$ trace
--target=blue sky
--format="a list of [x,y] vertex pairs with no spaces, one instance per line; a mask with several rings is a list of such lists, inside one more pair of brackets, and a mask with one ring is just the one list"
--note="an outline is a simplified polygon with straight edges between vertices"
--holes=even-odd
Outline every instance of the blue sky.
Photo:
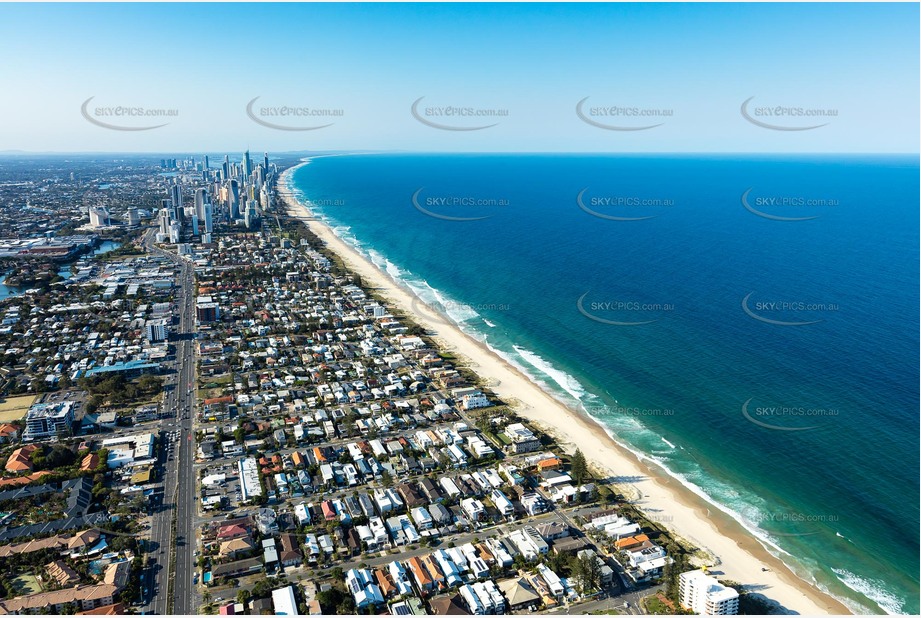
[[[917,4],[0,4],[0,151],[235,151],[247,146],[259,150],[567,151],[567,152],[919,152],[919,8]],[[102,115],[114,106],[177,110],[178,115],[158,119]],[[268,108],[291,107],[337,111],[337,117],[271,116]],[[436,115],[444,107],[507,111],[506,116],[463,118]],[[118,126],[168,125],[147,131],[119,131],[98,126],[81,115],[81,105],[91,96],[90,118]],[[252,114],[259,120],[293,128],[333,123],[322,130],[284,131],[258,124],[246,113],[246,104],[258,96]],[[423,123],[410,113],[413,102],[424,96],[416,112],[422,119],[457,129],[496,123],[485,130],[443,130]],[[777,107],[824,111],[821,120]],[[774,129],[746,121],[739,108],[749,97],[748,115]],[[575,113],[578,101],[585,117],[615,130],[593,126]],[[634,109],[653,116],[629,116],[612,108]],[[825,124],[810,130],[778,130]]]

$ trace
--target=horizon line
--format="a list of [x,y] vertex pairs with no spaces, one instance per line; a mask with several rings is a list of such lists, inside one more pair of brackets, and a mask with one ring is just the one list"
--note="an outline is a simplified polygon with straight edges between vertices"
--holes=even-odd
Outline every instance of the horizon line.
[[[348,150],[291,150],[275,151],[273,155],[312,155],[332,153],[341,154],[433,154],[460,155],[510,155],[514,154],[583,155],[817,155],[830,156],[879,155],[921,156],[921,151],[855,151],[843,152],[821,151],[805,151],[801,152],[789,151],[577,151],[524,150],[488,151],[409,150],[390,149],[386,150]],[[0,156],[40,155],[53,156],[82,155],[130,155],[134,156],[155,155],[181,156],[186,155],[205,155],[217,153],[225,154],[237,151],[226,149],[179,150],[173,151],[156,150],[148,151],[119,151],[115,150],[85,151],[35,151],[15,149],[0,150]],[[259,149],[263,152],[273,152],[269,149]]]

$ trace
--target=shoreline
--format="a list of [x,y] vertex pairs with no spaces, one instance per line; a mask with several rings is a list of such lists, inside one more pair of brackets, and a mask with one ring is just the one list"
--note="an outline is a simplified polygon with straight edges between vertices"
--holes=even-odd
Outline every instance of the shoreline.
[[278,195],[285,203],[290,215],[302,221],[352,271],[362,277],[363,285],[375,290],[391,305],[411,315],[418,324],[433,334],[432,338],[438,346],[462,358],[472,371],[493,384],[490,388],[500,399],[513,406],[515,412],[555,438],[562,449],[571,453],[577,443],[593,467],[609,475],[625,495],[638,494],[642,498],[632,503],[646,514],[661,513],[670,518],[667,527],[675,536],[715,558],[718,564],[709,570],[715,576],[740,582],[775,602],[787,613],[812,614],[851,614],[850,610],[841,602],[796,576],[782,561],[771,554],[760,541],[729,515],[711,508],[711,504],[655,466],[616,442],[597,421],[566,406],[483,343],[472,338],[443,316],[432,309],[355,249],[340,239],[326,223],[314,217],[307,207],[296,199],[288,185],[292,173],[310,160],[284,170],[278,181]]

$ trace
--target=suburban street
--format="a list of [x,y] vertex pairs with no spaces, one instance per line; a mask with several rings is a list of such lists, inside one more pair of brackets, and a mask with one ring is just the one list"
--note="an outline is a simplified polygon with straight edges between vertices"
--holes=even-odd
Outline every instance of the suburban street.
[[[179,286],[176,303],[180,318],[178,327],[172,337],[176,348],[175,380],[168,380],[165,386],[164,411],[176,411],[172,420],[161,422],[161,439],[170,455],[164,453],[162,505],[155,506],[151,524],[152,551],[149,556],[147,581],[148,593],[144,610],[159,615],[196,613],[198,608],[193,580],[194,572],[194,542],[192,521],[195,507],[195,486],[194,469],[195,443],[193,425],[193,414],[195,393],[194,312],[194,273],[192,265],[173,254],[157,248],[152,243],[152,232],[145,235],[145,245],[151,254],[167,257],[180,265]],[[179,431],[176,441],[169,436],[172,431]],[[169,449],[169,443],[175,444],[173,451]]]

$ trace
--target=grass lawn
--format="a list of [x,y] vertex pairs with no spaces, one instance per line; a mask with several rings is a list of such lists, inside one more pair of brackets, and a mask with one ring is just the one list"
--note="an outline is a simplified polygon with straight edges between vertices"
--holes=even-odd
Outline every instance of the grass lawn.
[[23,573],[14,578],[12,582],[19,595],[26,595],[40,593],[42,589],[35,575]]
[[648,614],[667,615],[673,613],[672,609],[665,604],[657,595],[651,595],[641,600]]
[[0,402],[0,422],[8,422],[23,418],[30,407],[37,397],[33,395],[23,395],[25,396],[12,397],[4,399]]

